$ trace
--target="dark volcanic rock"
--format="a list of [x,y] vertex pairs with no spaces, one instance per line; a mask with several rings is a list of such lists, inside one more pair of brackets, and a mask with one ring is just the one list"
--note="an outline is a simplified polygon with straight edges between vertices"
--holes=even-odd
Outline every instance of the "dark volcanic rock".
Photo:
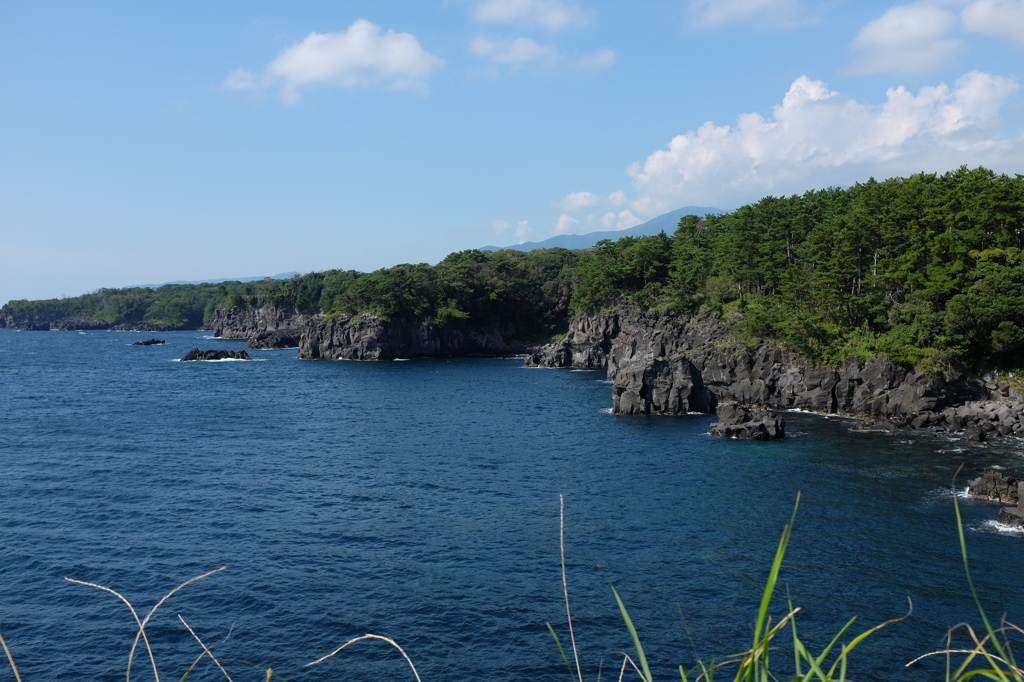
[[197,361],[208,361],[232,359],[243,360],[251,360],[251,358],[244,349],[240,351],[222,350],[202,350],[194,348],[179,360],[182,362]]
[[[751,349],[739,341],[720,318],[710,313],[693,316],[646,310],[627,302],[609,311],[573,319],[566,337],[536,350],[524,363],[529,367],[607,368],[617,412],[625,414],[677,414],[704,409],[689,402],[692,396],[677,397],[685,385],[708,391],[712,408],[715,400],[776,409],[798,409],[860,417],[887,428],[930,428],[952,432],[965,431],[965,436],[977,440],[1008,435],[1024,436],[1024,395],[1019,388],[994,381],[982,382],[962,375],[936,378],[878,355],[864,362],[849,357],[841,366],[820,367],[768,340]],[[693,377],[700,376],[701,385],[694,384]]]
[[720,421],[710,425],[709,434],[722,437],[761,440],[782,439],[785,434],[785,420],[770,410],[752,410],[737,404],[723,404],[718,406],[717,412]]
[[969,483],[968,493],[977,499],[993,500],[1012,505],[1017,505],[1019,501],[1018,487],[1019,483],[1017,479],[1011,476],[1004,476],[1005,467],[999,466],[991,466],[986,468],[983,474]]
[[138,341],[133,343],[132,345],[137,346],[141,346],[162,345],[166,343],[164,340],[157,339],[152,337],[151,339],[143,341]]
[[248,338],[245,348],[262,350],[273,349],[298,348],[301,337],[301,332],[295,331],[261,331]]
[[298,357],[304,359],[390,360],[395,358],[511,355],[523,352],[525,347],[499,326],[477,326],[462,320],[451,321],[440,327],[427,320],[400,317],[389,320],[367,314],[351,318],[346,316],[330,319],[318,316],[309,320],[300,341]]
[[50,323],[46,322],[24,322],[19,327],[19,331],[47,331],[51,329]]
[[668,358],[633,357],[619,360],[613,386],[613,413],[628,415],[641,414],[682,415],[692,412],[709,413],[714,410],[716,399],[704,386],[701,374],[688,359],[679,354]]
[[[308,318],[292,308],[263,305],[258,307],[241,309],[233,307],[216,309],[212,327],[214,336],[227,339],[251,339],[266,333],[275,332],[281,333],[282,337],[293,336],[297,339],[302,333]],[[274,348],[291,346],[249,346],[253,348]]]
[[999,523],[1011,527],[1024,527],[1024,505],[1018,504],[1017,506],[1001,508],[997,519]]

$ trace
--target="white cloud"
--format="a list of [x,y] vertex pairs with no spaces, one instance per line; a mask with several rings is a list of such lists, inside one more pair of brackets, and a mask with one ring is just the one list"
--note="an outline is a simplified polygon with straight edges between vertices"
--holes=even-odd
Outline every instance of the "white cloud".
[[511,231],[518,240],[518,243],[522,243],[534,234],[534,233],[527,220],[520,221],[514,226],[508,222],[503,220],[496,220],[492,222],[491,227],[495,234],[504,234]]
[[867,74],[892,72],[902,74],[924,74],[945,65],[954,59],[963,46],[962,41],[945,37],[956,26],[956,15],[951,11],[929,4],[920,2],[908,5],[892,7],[880,17],[863,26],[853,42],[853,47],[861,53],[850,68],[854,73]]
[[562,210],[568,213],[575,213],[585,209],[600,205],[604,202],[598,195],[585,191],[571,193],[562,199],[560,203]]
[[696,25],[707,28],[738,22],[756,21],[760,27],[788,28],[797,24],[802,13],[799,0],[690,0],[690,12]]
[[604,69],[613,65],[616,60],[616,55],[614,51],[607,48],[603,48],[592,53],[584,55],[576,61],[577,68],[584,70],[590,70],[595,71]]
[[471,42],[471,47],[474,53],[493,62],[513,66],[519,66],[533,62],[549,65],[556,63],[560,57],[558,49],[552,46],[541,45],[529,38],[522,37],[514,39],[494,41],[483,37],[477,37]]
[[503,220],[495,220],[491,226],[493,231],[497,234],[503,234],[507,232],[513,228],[511,224]]
[[555,31],[574,26],[583,26],[589,23],[589,14],[578,5],[566,3],[559,0],[485,0],[477,5],[474,13],[477,20],[486,23],[513,23],[540,27]]
[[280,85],[285,102],[296,102],[300,97],[299,88],[314,84],[328,84],[347,88],[362,87],[376,87],[425,93],[432,73],[443,65],[443,60],[424,50],[414,35],[389,30],[382,34],[381,28],[366,20],[358,19],[344,31],[320,34],[313,32],[302,41],[284,50],[270,63],[261,75],[242,69],[231,72],[222,84],[225,89],[253,89]]
[[519,243],[525,242],[528,238],[533,236],[533,231],[530,227],[528,221],[524,220],[518,222],[514,233],[517,239],[519,239]]
[[625,209],[618,214],[616,221],[615,229],[622,230],[630,228],[640,224],[645,221],[636,216],[629,209]]
[[555,234],[569,234],[580,224],[578,220],[567,214],[564,213],[560,215],[555,228]]
[[1007,40],[1019,47],[1024,48],[1024,0],[975,0],[962,10],[962,21],[966,30]]
[[[942,172],[964,165],[983,165],[1001,172],[1019,172],[1024,152],[1024,137],[1000,138],[1000,108],[1019,87],[1013,79],[975,71],[963,75],[952,87],[945,84],[923,87],[916,93],[901,87],[888,89],[884,103],[876,105],[857,101],[830,90],[826,83],[799,77],[768,117],[753,112],[740,115],[735,126],[706,123],[697,130],[676,136],[668,145],[629,169],[636,195],[615,218],[616,228],[689,204],[731,208],[770,194],[784,195],[832,185],[843,186],[875,176],[881,178],[922,172]],[[590,223],[607,221],[607,215],[587,217]]]

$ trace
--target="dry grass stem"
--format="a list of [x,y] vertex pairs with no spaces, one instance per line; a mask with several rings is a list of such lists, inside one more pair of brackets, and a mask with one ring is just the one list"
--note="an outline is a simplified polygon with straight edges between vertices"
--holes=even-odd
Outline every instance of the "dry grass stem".
[[619,682],[622,682],[626,668],[627,668],[627,664],[630,660],[628,655],[624,655],[624,659],[620,671]]
[[137,645],[140,634],[143,639],[150,659],[154,674],[155,681],[159,682],[159,677],[154,655],[144,631],[144,624],[138,617],[137,613],[132,605],[123,595],[112,589],[101,585],[73,579],[65,577],[65,580],[72,583],[93,587],[112,594],[121,600],[128,607],[134,618],[139,628],[138,632],[130,652],[126,673],[126,682],[130,679],[130,671],[133,658]]
[[571,646],[573,651],[576,667],[578,682],[582,682],[582,673],[579,661],[577,647],[575,641],[570,606],[567,583],[567,577],[565,555],[564,532],[564,496],[560,494],[560,543],[561,567],[563,587]]
[[303,666],[306,667],[312,666],[320,663],[332,657],[350,645],[358,641],[366,639],[376,639],[385,641],[397,649],[405,659],[409,665],[417,681],[422,682],[420,677],[411,659],[401,647],[393,640],[387,637],[373,634],[367,634],[362,636],[354,638],[348,641],[329,654]]
[[0,635],[0,642],[6,655],[13,672],[16,682],[22,682],[20,675],[15,663],[12,655],[2,635]]
[[231,678],[221,664],[209,649],[187,623],[179,613],[178,618],[203,649],[205,655],[209,656],[225,676],[229,682],[233,682]]
[[132,605],[126,598],[116,591],[101,585],[69,578],[65,578],[68,582],[93,587],[105,591],[114,595],[127,605],[140,628],[131,647],[126,673],[126,682],[130,682],[130,670],[140,636],[144,641],[153,669],[155,681],[159,682],[159,677],[154,655],[145,633],[145,626],[161,605],[174,594],[190,584],[204,578],[227,569],[227,565],[187,580],[161,598],[140,622],[137,613]]

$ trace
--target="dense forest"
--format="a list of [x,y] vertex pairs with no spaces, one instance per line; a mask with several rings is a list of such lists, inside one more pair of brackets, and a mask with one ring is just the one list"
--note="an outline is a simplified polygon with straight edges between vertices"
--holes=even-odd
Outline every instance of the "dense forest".
[[305,314],[407,316],[442,325],[453,319],[506,323],[519,330],[524,340],[540,340],[563,332],[571,315],[597,312],[626,297],[645,307],[691,313],[709,309],[723,316],[748,341],[771,338],[822,363],[840,362],[847,354],[863,357],[879,352],[930,371],[1024,367],[1024,178],[964,167],[951,172],[863,182],[846,189],[830,188],[787,197],[768,197],[727,214],[683,217],[675,234],[601,241],[593,250],[471,251],[453,253],[437,264],[400,265],[370,273],[331,271],[262,282],[164,286],[158,289],[104,289],[82,297],[45,301],[12,301],[0,309],[0,319],[50,321],[70,318],[104,324],[151,322],[186,328],[209,324],[217,307],[285,306]]

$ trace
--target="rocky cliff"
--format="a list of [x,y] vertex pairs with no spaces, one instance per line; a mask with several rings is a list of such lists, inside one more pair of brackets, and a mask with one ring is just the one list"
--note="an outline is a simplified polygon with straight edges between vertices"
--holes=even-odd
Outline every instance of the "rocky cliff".
[[350,318],[346,316],[330,319],[319,316],[308,319],[299,344],[298,358],[310,359],[388,360],[398,358],[467,356],[472,355],[506,355],[524,352],[525,346],[514,339],[513,330],[503,329],[498,325],[474,325],[462,320],[452,321],[441,327],[417,318],[400,318],[389,320],[367,314]]
[[743,345],[717,316],[706,314],[694,317],[644,310],[628,303],[606,313],[574,319],[565,338],[544,347],[526,359],[526,367],[607,368],[608,379],[613,381],[613,411],[619,414],[677,414],[712,411],[715,401],[778,409],[798,409],[868,418],[887,426],[936,427],[951,431],[976,430],[982,439],[992,435],[1024,435],[1024,398],[1018,390],[993,382],[984,383],[961,376],[950,379],[936,378],[897,364],[880,355],[862,363],[851,357],[842,366],[819,367],[769,341],[751,349]]
[[212,327],[215,337],[229,339],[247,340],[246,348],[254,349],[287,348],[298,347],[300,338],[307,323],[307,317],[300,314],[293,308],[264,305],[258,307],[243,309],[233,307],[216,309]]

